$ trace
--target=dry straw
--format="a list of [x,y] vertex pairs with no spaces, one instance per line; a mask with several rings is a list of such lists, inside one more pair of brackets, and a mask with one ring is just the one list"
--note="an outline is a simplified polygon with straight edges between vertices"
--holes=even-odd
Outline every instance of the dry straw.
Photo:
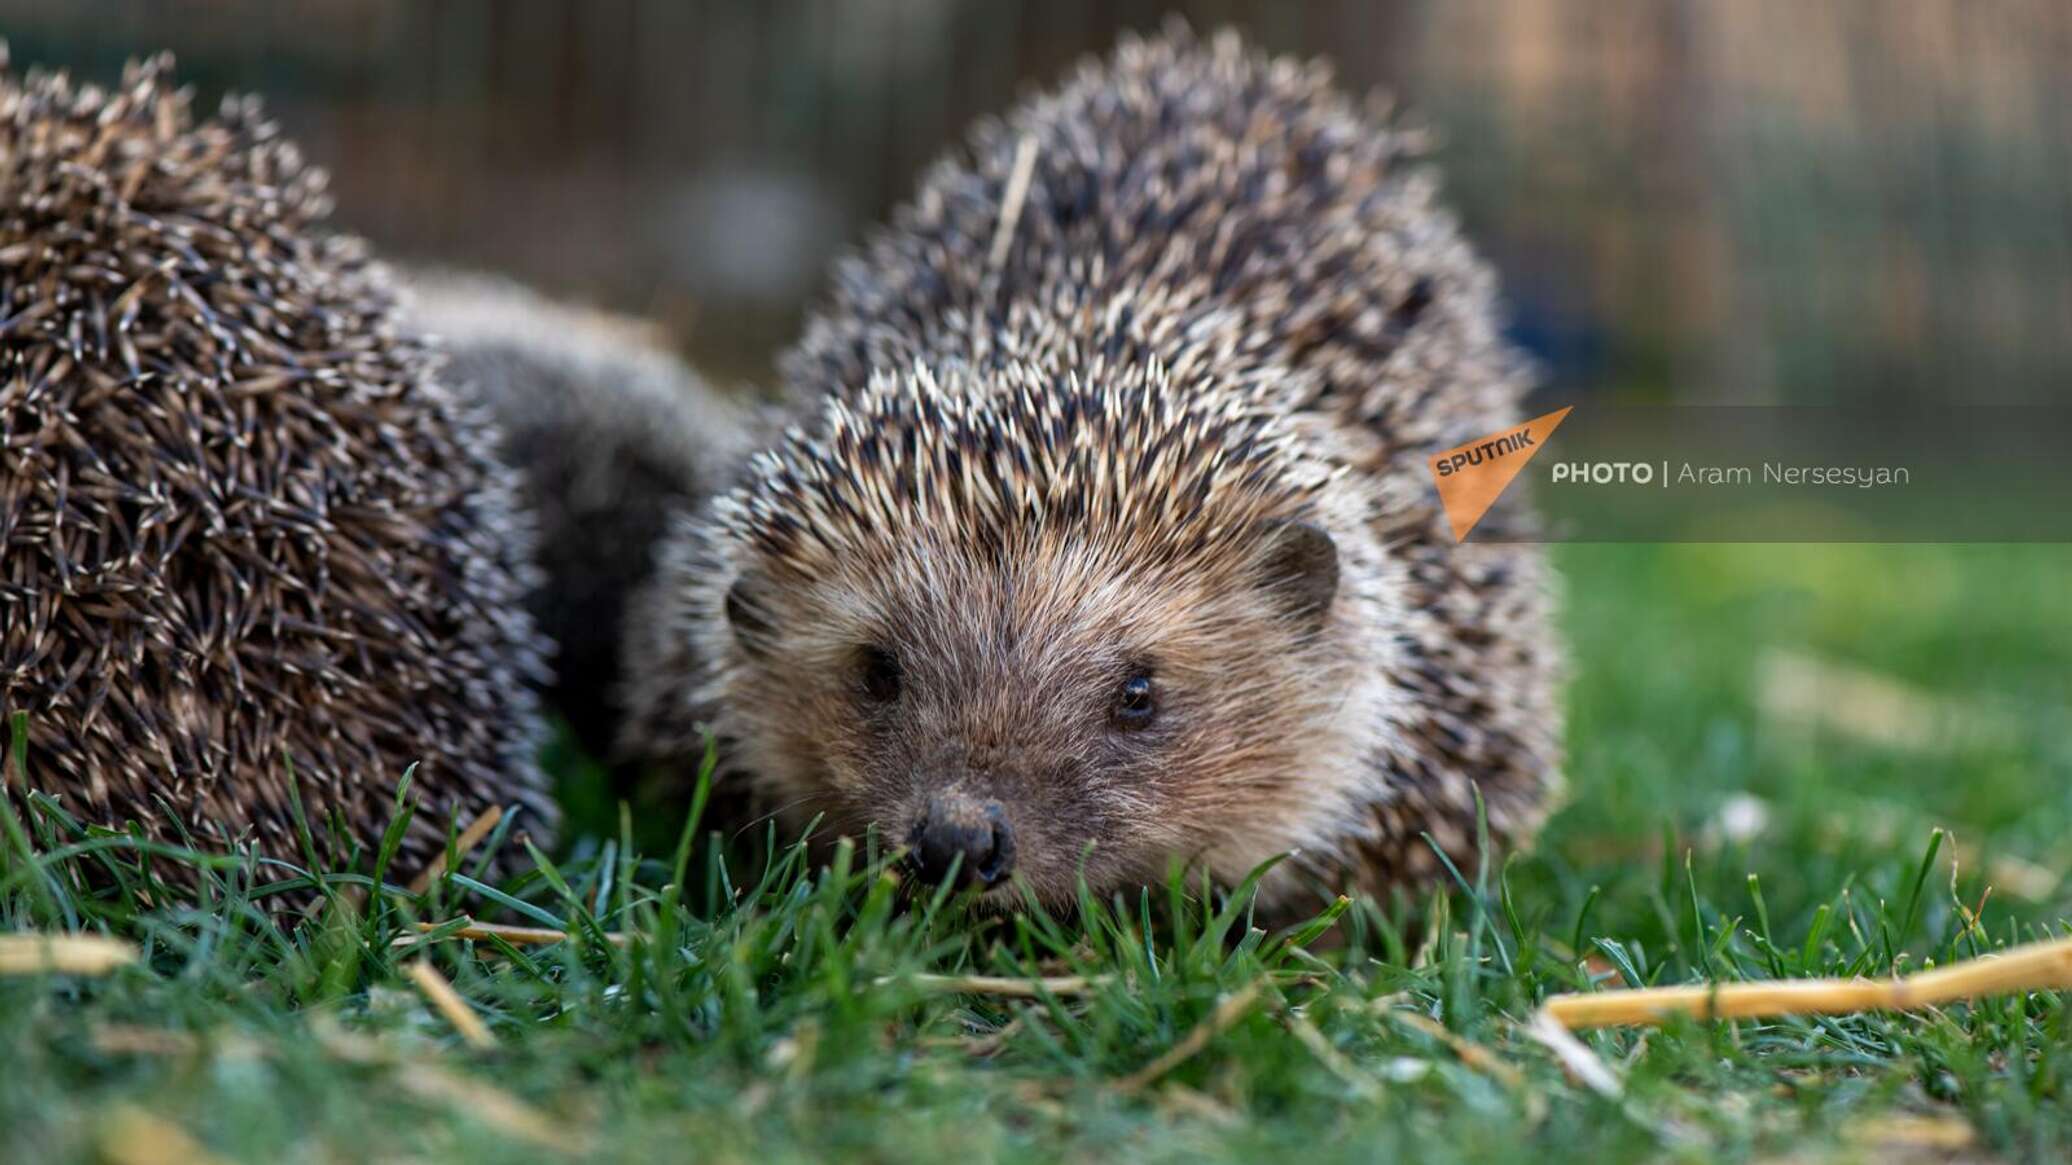
[[99,976],[135,963],[139,957],[138,948],[130,942],[98,934],[51,934],[24,932],[0,935],[0,975],[23,975],[47,973]]
[[[450,923],[416,923],[417,934],[397,936],[392,945],[405,946],[420,942],[447,939],[481,940],[500,939],[515,946],[532,945],[547,945],[569,940],[568,932],[553,928],[477,922],[466,918],[458,928],[441,930]],[[614,945],[624,945],[627,936],[620,932],[606,932],[600,937]]]
[[1090,994],[1112,982],[1112,976],[1007,977],[978,975],[913,974],[904,976],[882,978],[876,981],[880,985],[902,982],[928,991],[1013,998],[1036,998]]
[[428,963],[421,960],[407,965],[406,973],[427,999],[448,1021],[468,1044],[479,1049],[495,1048],[497,1042],[485,1024],[447,979]]
[[1676,1014],[1703,1019],[1846,1013],[1874,1010],[1910,1010],[2006,993],[2072,988],[2072,936],[2023,946],[1947,966],[1889,980],[1821,979],[1683,986],[1558,995],[1547,999],[1543,1013],[1565,1029],[1656,1023]]

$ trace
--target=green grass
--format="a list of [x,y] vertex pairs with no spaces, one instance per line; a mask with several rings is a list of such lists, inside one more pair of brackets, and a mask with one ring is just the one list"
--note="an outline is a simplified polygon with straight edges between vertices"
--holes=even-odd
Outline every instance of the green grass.
[[[974,925],[949,909],[901,911],[881,870],[860,852],[818,871],[789,849],[764,866],[724,857],[702,834],[639,859],[616,812],[591,810],[591,837],[499,889],[453,876],[423,899],[387,886],[357,909],[342,874],[319,924],[280,926],[251,904],[300,872],[208,866],[200,906],[145,905],[148,879],[193,859],[161,852],[148,870],[125,839],[87,840],[39,803],[22,814],[0,877],[0,927],[100,927],[145,943],[147,963],[104,978],[0,977],[0,1138],[11,1161],[119,1158],[132,1138],[175,1151],[167,1126],[232,1159],[553,1159],[471,1088],[494,1088],[597,1157],[634,1160],[1231,1159],[1580,1159],[1935,1158],[1905,1114],[1972,1139],[1966,1154],[2052,1161],[2072,1152],[2072,1021],[2062,995],[2037,995],[1919,1014],[1704,1024],[1584,1036],[1624,1082],[1617,1100],[1575,1084],[1519,1026],[1540,999],[1609,972],[1657,983],[1890,972],[2063,931],[2072,912],[2064,839],[2071,835],[2072,549],[2057,547],[1668,547],[1564,547],[1575,669],[1570,730],[1572,799],[1535,853],[1469,877],[1478,888],[1420,903],[1433,942],[1407,944],[1401,910],[1354,903],[1330,945],[1251,928],[1244,901],[1161,887],[1147,898],[1088,905],[1084,927],[1025,917]],[[1779,646],[1880,674],[2014,725],[1988,742],[1916,749],[1793,726],[1761,708],[1760,661]],[[397,948],[413,923],[459,914],[568,928],[575,940],[543,948],[449,941]],[[957,995],[913,975],[920,972],[1109,976],[1088,996],[1006,1000]],[[499,1046],[471,1049],[402,973],[426,956],[489,1023]],[[1254,1000],[1194,1055],[1136,1093],[1119,1083],[1186,1039],[1224,999]],[[1760,798],[1762,827],[1735,836],[1717,821],[1736,794]],[[86,891],[90,870],[124,872],[124,892]],[[2022,892],[1986,888],[2020,861]]]

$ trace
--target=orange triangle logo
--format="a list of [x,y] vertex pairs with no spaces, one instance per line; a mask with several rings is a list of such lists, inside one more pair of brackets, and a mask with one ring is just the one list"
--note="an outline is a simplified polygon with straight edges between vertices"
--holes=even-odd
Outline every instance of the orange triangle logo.
[[1428,462],[1456,540],[1463,540],[1572,409],[1571,405],[1519,425],[1432,455]]

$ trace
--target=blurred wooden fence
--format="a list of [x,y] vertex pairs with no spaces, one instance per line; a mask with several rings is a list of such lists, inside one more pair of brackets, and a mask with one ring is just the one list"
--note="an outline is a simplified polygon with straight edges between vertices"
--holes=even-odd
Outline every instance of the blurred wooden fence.
[[[2072,370],[2072,5],[2053,2],[1696,0],[1669,3],[1509,0],[1297,4],[1232,1],[1177,5],[1198,28],[1235,23],[1272,49],[1330,56],[1349,86],[1393,89],[1441,129],[1453,198],[1510,282],[1517,335],[1541,356],[1559,393],[1605,390],[1703,400],[1814,400],[1865,396],[2019,400],[2054,392]],[[52,64],[108,79],[127,56],[169,47],[202,91],[258,90],[333,175],[344,221],[399,256],[507,271],[562,293],[659,316],[708,366],[760,378],[836,248],[859,237],[970,118],[999,109],[1129,28],[1156,28],[1167,6],[1090,0],[785,0],[773,3],[612,0],[0,0],[0,26],[19,64]]]

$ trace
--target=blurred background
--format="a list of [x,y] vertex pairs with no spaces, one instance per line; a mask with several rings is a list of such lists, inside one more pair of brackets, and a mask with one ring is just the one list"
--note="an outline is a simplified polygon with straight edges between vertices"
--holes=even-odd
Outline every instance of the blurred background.
[[2072,7],[2057,0],[1916,0],[1597,2],[1593,0],[1404,0],[1380,3],[1105,3],[1098,0],[789,0],[774,3],[599,0],[0,0],[0,26],[18,64],[56,64],[105,81],[132,55],[169,48],[209,105],[222,90],[257,90],[334,179],[341,221],[397,257],[503,271],[561,295],[658,318],[693,357],[723,378],[762,381],[837,249],[860,238],[970,122],[1174,10],[1202,29],[1233,23],[1272,50],[1330,57],[1348,87],[1386,89],[1439,130],[1451,198],[1507,280],[1516,337],[1542,360],[1551,397],[1590,392],[1689,402],[2034,401],[2072,377]]

